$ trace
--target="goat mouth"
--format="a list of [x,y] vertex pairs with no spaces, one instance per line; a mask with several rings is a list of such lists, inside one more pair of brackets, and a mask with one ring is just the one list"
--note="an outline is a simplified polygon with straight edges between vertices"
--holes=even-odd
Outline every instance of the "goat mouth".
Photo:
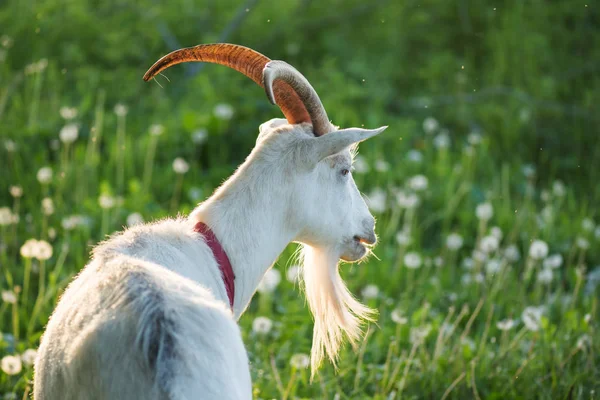
[[370,239],[358,235],[354,235],[356,236],[353,236],[354,241],[359,244],[366,247],[372,247],[375,243],[376,242]]

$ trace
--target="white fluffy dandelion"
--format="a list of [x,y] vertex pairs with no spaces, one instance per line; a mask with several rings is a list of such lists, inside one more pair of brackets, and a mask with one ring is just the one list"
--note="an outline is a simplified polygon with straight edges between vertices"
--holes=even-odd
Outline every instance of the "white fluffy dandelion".
[[400,246],[408,246],[412,241],[410,230],[404,229],[396,233],[395,237],[397,242]]
[[394,309],[391,313],[391,317],[392,321],[396,323],[396,324],[403,325],[407,323],[408,322],[408,318],[403,315],[399,309]]
[[366,286],[365,286],[362,291],[361,293],[363,297],[364,298],[368,300],[377,298],[379,294],[379,288],[374,284],[370,284]]
[[386,210],[387,194],[383,189],[379,188],[374,188],[366,197],[366,202],[371,210],[377,213],[382,213]]
[[446,241],[446,246],[449,250],[454,251],[456,251],[460,249],[463,245],[463,238],[460,234],[456,233],[451,233],[447,236]]
[[79,128],[77,124],[71,123],[66,125],[60,130],[59,137],[62,143],[68,144],[72,143],[78,138]]
[[542,284],[548,284],[552,283],[553,279],[553,273],[552,269],[548,268],[542,268],[537,274],[537,281]]
[[16,375],[20,373],[22,369],[22,364],[20,358],[16,356],[12,356],[8,355],[1,359],[0,364],[1,369],[5,374],[10,375]]
[[300,277],[301,269],[299,265],[292,265],[287,269],[286,274],[286,279],[290,282],[295,284],[296,283],[300,280]]
[[37,356],[37,350],[29,348],[30,349],[25,350],[21,355],[21,359],[24,365],[28,367],[32,366],[34,363]]
[[431,117],[427,117],[423,122],[423,129],[427,134],[431,134],[438,130],[439,126],[438,122],[435,118]]
[[543,262],[543,267],[547,269],[557,269],[561,267],[563,263],[563,258],[561,254],[555,254],[548,256]]
[[43,167],[38,170],[38,171],[36,176],[38,181],[42,184],[47,184],[51,182],[53,177],[53,172],[51,168],[49,167]]
[[413,149],[407,153],[407,158],[410,162],[417,163],[421,163],[423,160],[423,155],[420,151]]
[[489,235],[491,236],[486,236],[481,239],[479,247],[481,251],[482,251],[486,254],[490,254],[498,250],[499,246],[499,241],[497,237],[493,236]]
[[18,198],[22,197],[23,193],[23,189],[21,186],[17,185],[10,186],[9,191],[9,192],[13,198]]
[[55,210],[54,205],[52,198],[47,197],[43,199],[42,199],[41,203],[42,211],[44,215],[49,216],[53,214]]
[[191,133],[192,142],[198,145],[203,143],[207,140],[208,136],[208,132],[206,129],[200,128],[202,129],[198,129]]
[[252,328],[253,332],[260,335],[264,335],[268,334],[271,330],[273,325],[273,323],[268,317],[260,316],[256,318],[255,318],[252,324]]
[[309,367],[310,361],[309,356],[303,353],[298,353],[293,355],[290,359],[290,364],[293,368],[298,369],[305,369]]
[[479,220],[487,221],[491,219],[493,217],[494,213],[493,207],[491,203],[487,202],[486,203],[482,203],[476,206],[476,215]]
[[511,329],[516,326],[516,322],[512,319],[503,319],[505,320],[498,321],[496,325],[499,330],[503,331],[507,331]]
[[173,162],[172,167],[175,173],[179,174],[183,174],[187,173],[189,169],[189,164],[182,158],[180,157],[176,157]]
[[448,133],[446,131],[442,131],[438,135],[437,134],[433,140],[433,145],[438,149],[445,149],[449,147],[450,145],[450,137]]
[[538,307],[530,306],[525,308],[521,316],[521,317],[526,328],[531,331],[538,331],[541,327],[541,318],[544,310],[543,307]]
[[52,245],[46,241],[44,240],[40,240],[36,242],[36,246],[34,252],[34,256],[37,260],[43,261],[47,260],[52,257],[53,251]]
[[17,301],[17,297],[14,291],[4,290],[6,291],[2,291],[1,294],[2,301],[11,304],[15,304]]
[[114,197],[106,194],[104,194],[99,196],[98,201],[99,204],[102,209],[109,209],[113,208],[116,204],[116,201]]
[[129,214],[126,220],[128,226],[130,227],[141,224],[145,221],[144,220],[141,214],[137,212],[136,212]]
[[366,160],[363,156],[359,155],[358,155],[354,157],[353,164],[354,171],[357,173],[362,174],[368,173],[370,169],[368,164]]
[[270,293],[274,291],[281,281],[281,274],[279,270],[275,268],[270,268],[265,274],[259,283],[257,290],[260,293]]
[[65,106],[64,106],[60,108],[59,113],[62,118],[66,120],[71,120],[77,117],[78,112],[77,108]]
[[529,255],[530,257],[535,260],[541,260],[545,258],[548,254],[548,250],[549,250],[547,243],[541,240],[535,240],[530,244]]
[[28,239],[28,240],[24,242],[20,249],[20,253],[23,258],[34,258],[36,254],[37,248],[37,240],[35,239]]
[[228,104],[224,103],[220,103],[215,106],[213,110],[214,115],[219,119],[224,120],[228,120],[232,118],[234,114],[234,110],[232,106]]
[[414,193],[407,193],[403,191],[399,191],[396,195],[396,200],[398,205],[402,208],[408,209],[412,209],[418,206],[420,200],[418,196]]
[[422,191],[427,189],[428,187],[428,179],[426,176],[422,175],[416,175],[409,179],[408,184],[409,187],[416,192]]
[[521,256],[519,250],[517,246],[513,244],[511,244],[504,249],[504,257],[510,262],[515,262],[519,261]]
[[422,263],[422,259],[420,255],[418,253],[414,252],[408,252],[404,257],[404,264],[407,268],[412,269],[417,269],[421,267]]
[[163,134],[165,130],[164,126],[161,124],[152,124],[149,128],[149,132],[151,136],[159,136]]
[[128,108],[125,104],[121,103],[117,103],[114,107],[113,111],[118,117],[122,117],[126,116],[128,112]]

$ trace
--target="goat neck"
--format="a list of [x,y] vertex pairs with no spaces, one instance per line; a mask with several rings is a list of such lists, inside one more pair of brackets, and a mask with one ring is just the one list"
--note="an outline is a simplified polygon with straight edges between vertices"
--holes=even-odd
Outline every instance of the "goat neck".
[[[277,199],[273,192],[257,190],[257,182],[252,182],[247,176],[256,176],[243,166],[207,200],[199,205],[190,216],[193,223],[202,222],[208,225],[218,239],[230,260],[235,277],[235,292],[233,312],[237,319],[244,312],[257,288],[262,277],[297,234],[289,225],[289,221],[286,217],[286,210],[281,207],[281,198]],[[225,297],[224,302],[229,303]]]

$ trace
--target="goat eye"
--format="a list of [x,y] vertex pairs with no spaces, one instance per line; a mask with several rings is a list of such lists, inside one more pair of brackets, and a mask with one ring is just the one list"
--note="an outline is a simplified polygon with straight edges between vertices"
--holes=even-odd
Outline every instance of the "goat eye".
[[342,175],[344,176],[348,175],[350,171],[348,170],[350,169],[343,169],[341,172]]

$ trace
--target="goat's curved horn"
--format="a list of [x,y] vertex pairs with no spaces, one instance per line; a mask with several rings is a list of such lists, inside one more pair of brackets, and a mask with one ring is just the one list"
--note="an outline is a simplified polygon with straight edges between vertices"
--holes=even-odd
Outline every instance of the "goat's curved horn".
[[[227,66],[245,75],[263,87],[263,71],[266,65],[272,62],[269,58],[249,48],[237,45],[221,43],[222,44],[207,44],[173,51],[160,59],[144,74],[143,81],[148,81],[164,70],[174,65],[190,61],[214,63]],[[312,116],[295,90],[299,90],[280,78],[271,89],[271,97],[280,108],[290,124],[296,124],[304,122],[312,123]]]
[[263,83],[268,99],[274,104],[278,104],[275,91],[277,81],[282,81],[290,85],[300,98],[310,116],[312,122],[315,135],[320,136],[335,130],[328,118],[325,110],[315,90],[304,76],[292,66],[283,61],[274,60],[266,64],[263,73]]

